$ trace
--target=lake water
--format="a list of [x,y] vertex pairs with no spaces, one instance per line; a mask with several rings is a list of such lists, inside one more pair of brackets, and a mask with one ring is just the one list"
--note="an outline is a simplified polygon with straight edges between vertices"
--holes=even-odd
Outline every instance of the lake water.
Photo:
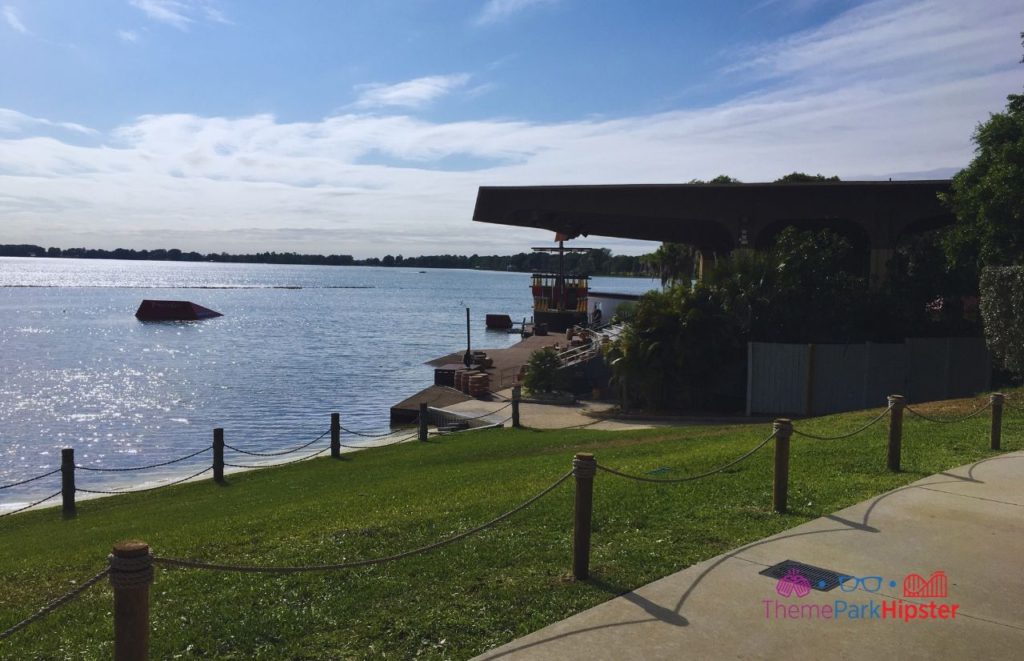
[[[370,432],[388,431],[389,407],[433,382],[432,369],[423,362],[465,348],[465,307],[472,308],[473,348],[499,348],[518,341],[518,336],[484,331],[485,313],[507,313],[517,320],[530,315],[529,274],[457,270],[50,259],[0,258],[0,486],[59,467],[61,447],[74,447],[78,464],[101,467],[124,467],[168,461],[211,444],[213,427],[224,427],[226,443],[257,451],[288,448],[311,440],[328,429],[330,412],[341,412],[343,427]],[[132,473],[78,472],[80,488],[115,489],[193,473],[211,461],[208,453],[161,470]],[[141,299],[186,299],[224,313],[224,317],[192,323],[141,323],[133,315]],[[0,512],[13,509],[59,490],[59,474],[27,485],[0,491]],[[593,278],[594,290],[641,293],[658,285],[656,281],[626,278]]]

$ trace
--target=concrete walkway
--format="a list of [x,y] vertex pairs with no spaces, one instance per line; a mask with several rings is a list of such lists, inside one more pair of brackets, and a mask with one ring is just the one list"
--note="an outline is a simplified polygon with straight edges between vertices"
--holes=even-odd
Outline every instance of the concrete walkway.
[[[601,402],[588,402],[584,401],[571,405],[557,405],[522,402],[520,406],[520,417],[522,425],[534,429],[550,430],[585,426],[589,429],[600,430],[618,430],[645,429],[670,423],[656,423],[647,421],[633,422],[614,420],[604,420],[589,414],[599,414],[614,408],[613,404]],[[500,423],[511,415],[510,409],[507,405],[513,391],[509,388],[496,393],[501,398],[494,401],[470,400],[446,406],[446,410],[473,417],[483,416],[481,420],[491,423]]]
[[[483,659],[833,659],[1024,659],[1024,452],[1013,452],[944,472],[698,564],[482,655]],[[806,596],[779,594],[777,581],[758,572],[787,558],[857,577],[882,577],[881,588],[876,594],[858,588],[851,592],[811,590]],[[929,580],[937,570],[946,573],[947,597],[904,598],[904,579],[912,573]],[[925,612],[929,618],[904,620],[900,617]]]

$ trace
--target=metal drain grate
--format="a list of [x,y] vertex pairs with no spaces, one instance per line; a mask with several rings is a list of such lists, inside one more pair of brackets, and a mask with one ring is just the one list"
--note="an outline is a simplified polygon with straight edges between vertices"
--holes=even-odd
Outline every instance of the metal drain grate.
[[789,570],[794,569],[809,581],[813,589],[828,592],[839,585],[839,577],[848,575],[845,574],[791,560],[786,560],[759,572],[759,574],[778,579],[782,578]]

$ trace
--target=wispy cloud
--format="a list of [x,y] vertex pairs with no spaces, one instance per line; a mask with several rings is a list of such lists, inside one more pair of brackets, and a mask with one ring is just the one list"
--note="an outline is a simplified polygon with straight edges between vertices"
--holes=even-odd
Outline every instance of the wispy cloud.
[[117,34],[120,39],[126,42],[133,43],[138,42],[140,37],[139,37],[138,33],[130,30],[118,30]]
[[352,107],[358,108],[398,107],[413,108],[422,107],[466,85],[472,77],[468,74],[458,73],[446,75],[427,76],[389,85],[380,83],[364,84],[356,87],[358,97]]
[[474,22],[479,25],[487,25],[497,23],[523,11],[536,6],[555,4],[561,0],[487,0]]
[[898,86],[909,77],[917,78],[929,74],[948,78],[950,74],[1001,66],[999,53],[1006,52],[1007,40],[1019,30],[1024,11],[1018,0],[988,0],[983,3],[966,3],[944,0],[874,0],[844,13],[826,25],[745,50],[731,71],[744,73],[756,79],[785,78],[815,85],[832,86],[840,79],[849,84],[852,76],[859,80],[889,81]]
[[172,26],[180,30],[187,30],[191,24],[197,21],[204,21],[225,24],[232,24],[224,12],[206,0],[130,0],[130,4],[141,10],[152,19]]
[[35,117],[9,109],[0,108],[0,133],[19,133],[34,128],[45,127],[62,129],[86,135],[97,135],[97,130],[72,122],[61,122]]
[[3,16],[7,24],[16,31],[27,35],[31,33],[21,20],[17,10],[15,7],[6,4],[2,9]]

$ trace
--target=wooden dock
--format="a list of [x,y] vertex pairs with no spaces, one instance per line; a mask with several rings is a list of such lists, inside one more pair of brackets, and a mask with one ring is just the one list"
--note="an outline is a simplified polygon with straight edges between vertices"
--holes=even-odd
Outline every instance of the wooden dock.
[[[544,336],[531,336],[510,347],[499,349],[483,349],[493,362],[493,366],[485,370],[490,376],[490,391],[497,391],[514,385],[516,376],[529,359],[534,351],[551,346],[565,347],[567,343],[564,333]],[[414,422],[419,414],[419,404],[425,401],[432,408],[442,408],[473,399],[456,389],[444,386],[430,385],[414,395],[391,407],[391,422],[397,424]],[[462,363],[464,349],[429,361],[425,364],[437,367],[452,363]]]

